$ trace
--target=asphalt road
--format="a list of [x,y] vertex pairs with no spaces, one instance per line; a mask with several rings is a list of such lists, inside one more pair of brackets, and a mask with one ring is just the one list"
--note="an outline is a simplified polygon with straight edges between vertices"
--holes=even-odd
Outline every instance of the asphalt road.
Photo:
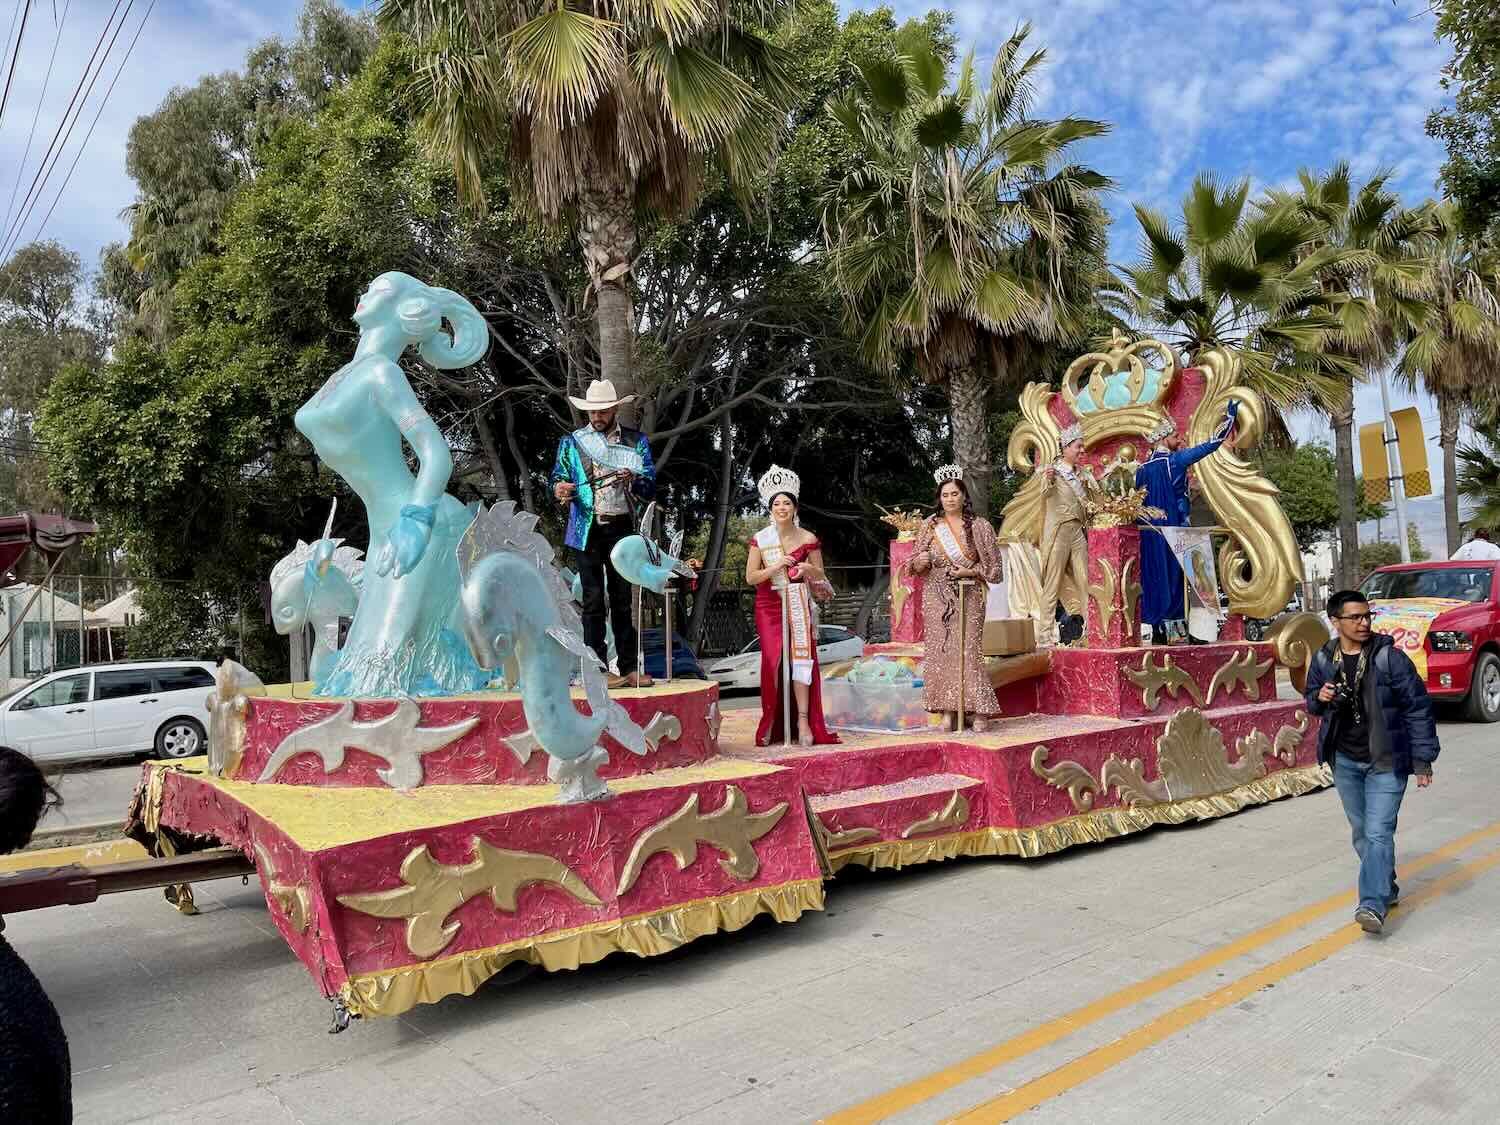
[[1408,794],[1398,839],[1403,897],[1384,936],[1368,937],[1350,923],[1355,865],[1338,799],[1331,789],[1185,828],[1163,829],[1041,860],[971,860],[873,874],[848,869],[829,885],[827,908],[784,927],[764,919],[649,961],[617,956],[574,972],[505,974],[476,993],[327,1035],[329,1007],[271,926],[259,887],[232,879],[196,887],[201,916],[181,917],[152,890],[7,918],[7,934],[55,997],[71,1040],[78,1122],[319,1122],[690,1123],[1003,1121],[1019,1114],[1045,1122],[1492,1122],[1500,1118],[1500,948],[1493,936],[1500,905],[1500,751],[1496,729],[1445,722],[1435,786]]

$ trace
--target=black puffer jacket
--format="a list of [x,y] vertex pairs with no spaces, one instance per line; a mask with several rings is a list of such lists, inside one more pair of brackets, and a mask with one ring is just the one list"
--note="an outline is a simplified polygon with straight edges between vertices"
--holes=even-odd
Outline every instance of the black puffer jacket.
[[[1440,749],[1432,706],[1425,685],[1409,657],[1394,645],[1390,636],[1377,633],[1370,637],[1366,690],[1369,702],[1375,705],[1371,712],[1372,739],[1384,739],[1388,748],[1393,772],[1399,776],[1430,773]],[[1306,680],[1305,697],[1308,712],[1325,719],[1319,730],[1319,757],[1321,762],[1332,763],[1335,749],[1328,739],[1334,724],[1327,720],[1331,708],[1316,698],[1321,687],[1338,676],[1338,642],[1336,638],[1315,654]]]
[[0,932],[0,1123],[7,1125],[72,1125],[71,1070],[67,1041],[57,1011],[35,975]]

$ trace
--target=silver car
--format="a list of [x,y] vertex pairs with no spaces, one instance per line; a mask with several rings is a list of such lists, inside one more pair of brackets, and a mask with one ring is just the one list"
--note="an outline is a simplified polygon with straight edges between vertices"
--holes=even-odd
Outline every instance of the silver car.
[[[739,653],[710,663],[706,674],[719,683],[721,690],[760,690],[760,642],[758,636],[753,638]],[[826,667],[832,663],[859,658],[863,655],[865,640],[844,627],[833,625],[820,625],[818,629],[818,659],[821,666]]]

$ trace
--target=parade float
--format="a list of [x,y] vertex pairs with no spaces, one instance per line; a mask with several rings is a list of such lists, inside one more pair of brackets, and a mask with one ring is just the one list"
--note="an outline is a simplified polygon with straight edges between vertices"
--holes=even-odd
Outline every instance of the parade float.
[[[1292,622],[1267,644],[1240,641],[1242,616],[1274,616],[1300,578],[1299,558],[1274,490],[1242,456],[1262,429],[1262,403],[1237,382],[1234,356],[1214,351],[1182,370],[1168,348],[1124,343],[1075,362],[1061,391],[1028,385],[1009,460],[1024,470],[1055,454],[1062,426],[1081,420],[1089,459],[1104,468],[1167,412],[1189,433],[1207,432],[1232,395],[1241,404],[1237,435],[1197,471],[1222,526],[1218,568],[1230,605],[1219,643],[1141,647],[1137,611],[1140,531],[1129,525],[1090,530],[1087,634],[1079,645],[1000,655],[987,663],[1005,717],[988,733],[936,730],[908,710],[923,651],[910,612],[916,581],[903,575],[893,589],[894,640],[825,676],[844,685],[841,743],[829,746],[754,746],[754,712],[720,713],[716,684],[687,680],[607,692],[603,663],[583,644],[570,582],[532,516],[508,503],[472,510],[445,493],[451,463],[439,432],[417,402],[399,364],[408,345],[439,367],[471,364],[483,350],[482,322],[463,298],[397,274],[377,278],[360,302],[357,355],[297,414],[297,426],[364,502],[371,535],[366,553],[327,537],[299,545],[276,570],[274,613],[280,627],[316,629],[312,683],[260,687],[226,663],[211,701],[210,757],[147,764],[131,813],[131,831],[160,856],[225,845],[254,862],[278,931],[336,1007],[336,1018],[389,1015],[475,989],[512,961],[565,970],[621,952],[650,957],[765,914],[787,923],[823,906],[829,880],[847,864],[892,868],[961,856],[1034,857],[1167,824],[1210,818],[1327,784],[1315,756],[1315,725],[1296,696],[1278,697],[1276,664],[1288,665],[1297,684],[1325,630],[1310,618]],[[1007,509],[1002,532],[1011,549],[1010,609],[1026,609],[1039,526],[1034,479]],[[680,565],[646,537],[613,561],[636,584],[658,589]],[[341,646],[335,619],[352,609],[353,621]]]

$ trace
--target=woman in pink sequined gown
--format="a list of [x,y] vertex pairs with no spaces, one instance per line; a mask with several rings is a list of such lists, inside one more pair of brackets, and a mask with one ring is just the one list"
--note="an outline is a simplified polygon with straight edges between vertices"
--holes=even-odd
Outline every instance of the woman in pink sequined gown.
[[[946,729],[954,729],[960,704],[960,652],[964,666],[962,703],[966,724],[972,715],[974,731],[986,731],[1000,709],[981,651],[987,584],[1001,581],[1001,559],[994,531],[988,521],[975,517],[966,486],[955,465],[939,470],[938,513],[928,519],[918,534],[915,550],[908,563],[911,573],[925,576],[922,605],[925,639],[924,674],[924,700],[927,711],[944,714]],[[973,581],[964,596],[964,623],[959,620],[959,580]]]

